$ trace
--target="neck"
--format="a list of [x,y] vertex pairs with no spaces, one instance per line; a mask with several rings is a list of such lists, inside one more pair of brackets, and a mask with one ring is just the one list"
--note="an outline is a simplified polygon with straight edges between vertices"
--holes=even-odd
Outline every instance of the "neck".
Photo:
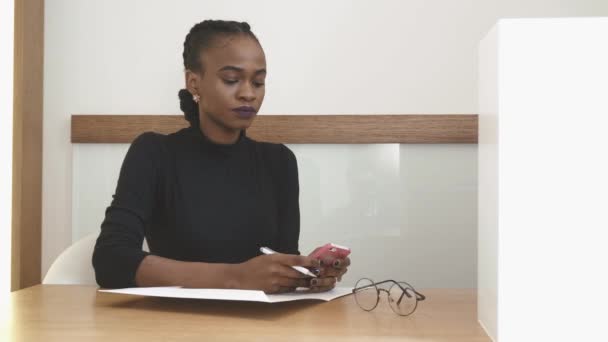
[[216,144],[220,144],[225,145],[233,144],[237,142],[242,131],[240,130],[229,129],[216,124],[210,120],[200,120],[199,128],[204,135],[212,142]]

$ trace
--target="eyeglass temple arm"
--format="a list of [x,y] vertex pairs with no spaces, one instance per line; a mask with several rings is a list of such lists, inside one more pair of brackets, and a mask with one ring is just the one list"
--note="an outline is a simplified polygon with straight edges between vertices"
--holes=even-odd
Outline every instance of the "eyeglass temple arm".
[[[406,293],[406,289],[398,282],[394,280],[387,280],[377,283],[373,284],[376,285],[380,285],[386,283],[391,283],[395,284],[401,288],[402,292],[402,293],[400,297],[397,302],[398,304],[399,305],[403,297]],[[424,295],[414,289],[410,284],[406,283],[414,292],[416,296],[416,300],[421,301],[425,300],[426,298]],[[367,285],[370,286],[372,285]]]
[[[373,282],[370,284],[358,287],[353,289],[353,292],[366,288],[374,286],[377,286],[386,283],[390,282],[397,283],[393,280],[384,280],[386,281],[379,282],[377,283]],[[397,284],[401,287],[398,283]]]
[[[376,283],[374,283],[360,287],[356,288],[352,290],[353,293],[358,290],[365,288],[370,287],[375,285],[376,286],[387,283],[390,283],[397,284],[405,294],[406,289],[397,282],[398,281],[392,280],[386,280]],[[412,286],[408,284],[415,293],[416,295],[417,300],[421,301],[426,299],[426,297],[422,294],[414,289],[413,286]]]
[[[377,283],[374,284],[376,285],[380,285],[386,283],[393,283],[399,286],[404,293],[405,293],[406,289],[398,282],[394,280],[387,280]],[[414,289],[414,287],[407,283],[406,284],[415,292],[417,299],[417,300],[422,301],[420,300],[425,300],[426,298],[424,295]]]

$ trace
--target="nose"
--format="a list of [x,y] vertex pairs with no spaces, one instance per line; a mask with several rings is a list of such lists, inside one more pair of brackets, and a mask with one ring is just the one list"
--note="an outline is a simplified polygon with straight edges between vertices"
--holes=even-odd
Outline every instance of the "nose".
[[254,101],[256,98],[256,96],[252,86],[249,82],[244,82],[242,86],[240,87],[237,95],[239,99],[240,100],[248,102]]

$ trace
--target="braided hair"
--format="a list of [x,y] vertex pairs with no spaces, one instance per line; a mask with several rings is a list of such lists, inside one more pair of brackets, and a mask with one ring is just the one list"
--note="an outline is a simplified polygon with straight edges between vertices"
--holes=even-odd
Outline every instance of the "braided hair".
[[[210,46],[214,39],[220,36],[244,34],[249,36],[257,41],[257,37],[252,32],[248,23],[244,22],[217,20],[206,20],[194,25],[186,36],[183,46],[183,58],[184,68],[191,71],[198,72],[202,71],[203,67],[201,64],[201,53]],[[198,105],[194,100],[192,94],[186,89],[181,89],[178,93],[180,101],[180,108],[184,113],[185,119],[189,122],[191,126],[198,126],[199,122],[199,116]]]

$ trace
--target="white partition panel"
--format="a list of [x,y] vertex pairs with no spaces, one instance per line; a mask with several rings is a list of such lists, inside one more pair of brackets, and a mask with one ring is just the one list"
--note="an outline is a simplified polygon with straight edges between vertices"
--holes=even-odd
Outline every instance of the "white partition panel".
[[[500,341],[608,341],[606,322],[608,302],[607,242],[608,214],[608,66],[608,18],[564,18],[560,19],[519,19],[501,20],[480,46],[481,83],[480,96],[488,97],[480,102],[480,179],[480,222],[479,315],[490,334]],[[496,287],[481,289],[483,282]],[[497,325],[486,324],[497,317]],[[487,296],[492,290],[496,291],[495,298]]]
[[497,129],[498,115],[497,50],[497,29],[495,26],[480,43],[479,54],[479,83],[478,156],[479,160],[478,165],[478,284],[478,317],[480,323],[492,339],[497,340],[498,264],[498,218],[497,214],[498,202],[498,133]]
[[[477,228],[477,146],[464,144],[428,145],[373,144],[365,145],[326,145],[306,144],[289,146],[297,156],[300,175],[301,238],[300,247],[302,253],[308,253],[317,246],[326,242],[333,242],[350,246],[353,251],[352,257],[353,265],[343,280],[352,286],[360,276],[381,280],[390,278],[407,281],[420,288],[427,287],[476,288]],[[128,148],[127,144],[74,144],[73,225],[73,241],[98,230],[115,188],[120,166]]]

